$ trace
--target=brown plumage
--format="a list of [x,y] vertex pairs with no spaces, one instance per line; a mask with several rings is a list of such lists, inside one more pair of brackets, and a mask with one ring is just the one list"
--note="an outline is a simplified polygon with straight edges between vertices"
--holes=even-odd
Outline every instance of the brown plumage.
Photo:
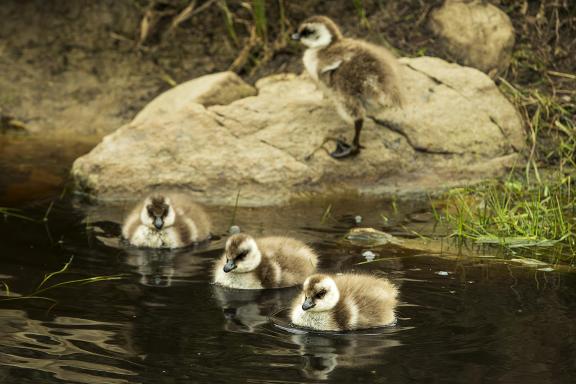
[[224,253],[214,266],[214,282],[227,287],[243,289],[254,289],[286,287],[301,284],[307,276],[315,272],[317,264],[317,256],[311,248],[299,240],[287,237],[268,237],[257,239],[245,234],[238,234],[230,237],[227,242]]
[[331,154],[335,159],[355,155],[360,152],[360,133],[368,111],[376,110],[386,107],[402,107],[403,99],[397,60],[392,53],[382,47],[359,40],[343,37],[337,25],[330,19],[324,16],[313,16],[302,23],[293,38],[299,40],[308,47],[303,58],[306,69],[311,76],[320,86],[324,93],[332,99],[341,117],[350,124],[354,124],[355,134],[352,146],[339,139],[336,151]]
[[331,275],[318,274],[309,277],[304,284],[302,293],[297,297],[292,306],[291,319],[294,324],[320,330],[352,330],[386,325],[395,321],[394,311],[397,304],[398,289],[386,279],[373,276],[353,274]]
[[211,223],[209,216],[201,206],[193,202],[188,195],[180,193],[167,193],[160,192],[149,195],[140,201],[126,218],[122,230],[122,235],[133,245],[141,247],[166,248],[178,248],[206,240],[210,237]]

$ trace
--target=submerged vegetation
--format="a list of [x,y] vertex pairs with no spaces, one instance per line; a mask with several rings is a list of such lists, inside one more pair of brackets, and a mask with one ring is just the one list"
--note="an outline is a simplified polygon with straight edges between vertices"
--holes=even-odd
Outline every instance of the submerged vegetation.
[[18,295],[11,291],[9,286],[5,281],[0,281],[0,302],[4,301],[27,300],[43,300],[50,301],[56,304],[56,301],[43,295],[48,291],[63,287],[77,286],[112,280],[118,280],[123,278],[123,275],[96,276],[92,277],[67,280],[57,282],[53,282],[54,278],[64,274],[67,272],[73,260],[72,256],[60,270],[46,274],[36,288],[30,293],[23,295]]

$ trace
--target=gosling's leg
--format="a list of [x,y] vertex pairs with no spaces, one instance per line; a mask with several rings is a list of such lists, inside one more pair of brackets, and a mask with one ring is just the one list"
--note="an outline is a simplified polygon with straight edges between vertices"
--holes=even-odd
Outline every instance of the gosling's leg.
[[337,139],[336,142],[336,149],[330,154],[333,158],[338,159],[355,156],[360,153],[362,147],[360,144],[360,136],[363,125],[363,119],[356,119],[354,123],[355,134],[351,145],[347,143],[343,140]]

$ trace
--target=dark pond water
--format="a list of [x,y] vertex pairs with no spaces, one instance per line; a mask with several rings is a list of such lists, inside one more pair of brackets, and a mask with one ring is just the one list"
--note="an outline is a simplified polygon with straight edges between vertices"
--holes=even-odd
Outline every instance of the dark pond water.
[[[53,193],[46,198],[17,203],[25,215],[42,219],[51,201],[56,201],[46,222],[30,221],[9,217],[0,219],[0,280],[8,285],[11,295],[33,293],[47,273],[59,270],[74,256],[67,271],[49,280],[48,284],[90,277],[123,274],[122,279],[58,288],[40,293],[44,298],[0,302],[0,383],[247,383],[353,382],[392,383],[576,383],[576,274],[555,265],[552,272],[488,257],[470,257],[408,249],[395,245],[373,248],[377,261],[368,264],[362,254],[368,246],[343,242],[343,234],[355,226],[354,215],[363,216],[362,225],[384,230],[406,238],[414,231],[429,233],[433,228],[426,221],[422,202],[398,202],[399,211],[388,201],[322,201],[278,209],[239,209],[235,221],[243,230],[255,234],[291,234],[309,242],[320,251],[322,271],[363,271],[385,275],[399,284],[401,295],[397,325],[376,332],[336,335],[292,333],[276,326],[269,316],[285,308],[297,291],[290,289],[261,292],[238,292],[209,285],[209,272],[214,259],[220,254],[233,213],[231,208],[211,208],[219,238],[195,249],[158,252],[122,248],[115,237],[125,207],[89,207]],[[331,214],[322,215],[331,203]],[[385,224],[382,215],[390,218]]]
[[[55,204],[46,223],[7,218],[0,223],[2,237],[1,278],[15,294],[33,293],[45,274],[59,269],[74,255],[68,272],[54,278],[54,282],[104,275],[125,274],[124,279],[51,290],[41,295],[55,300],[33,299],[0,303],[0,383],[100,383],[279,382],[384,382],[573,383],[576,376],[576,275],[569,272],[547,272],[483,258],[447,258],[390,246],[373,249],[380,261],[362,265],[364,247],[342,243],[342,236],[354,225],[352,213],[364,216],[364,225],[382,227],[380,213],[386,213],[402,222],[404,213],[390,213],[390,203],[383,202],[361,207],[344,202],[333,209],[332,217],[321,224],[322,204],[279,209],[239,210],[236,221],[244,230],[257,234],[288,233],[310,241],[321,253],[323,271],[369,271],[390,277],[402,288],[398,324],[376,333],[339,335],[295,334],[276,327],[268,316],[286,307],[296,291],[291,289],[262,292],[238,292],[209,285],[209,269],[223,247],[224,237],[196,249],[168,252],[156,252],[120,248],[114,237],[119,225],[103,219],[121,215],[122,207],[83,209],[65,201]],[[221,234],[228,227],[232,209],[211,209]],[[48,200],[23,210],[30,216],[43,217]],[[401,227],[392,219],[388,230]]]

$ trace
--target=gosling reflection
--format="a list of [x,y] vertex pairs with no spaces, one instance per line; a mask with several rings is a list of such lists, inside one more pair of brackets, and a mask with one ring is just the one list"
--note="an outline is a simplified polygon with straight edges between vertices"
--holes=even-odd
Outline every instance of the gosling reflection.
[[135,249],[130,251],[126,259],[127,264],[136,268],[136,272],[140,275],[139,283],[143,285],[155,287],[169,287],[180,278],[202,275],[202,258],[192,255],[190,251],[142,250]]
[[233,332],[242,332],[255,333],[257,328],[269,322],[269,315],[281,309],[288,307],[292,299],[297,292],[299,288],[289,288],[269,290],[239,290],[213,285],[213,294],[217,304],[222,309],[226,322],[223,329]]
[[304,360],[301,370],[306,378],[317,380],[328,380],[332,372],[338,367],[359,369],[381,365],[384,354],[389,348],[401,345],[399,341],[392,338],[393,332],[392,328],[390,331],[384,330],[380,334],[374,335],[361,334],[339,335],[297,334],[291,336],[292,341],[299,346],[299,351]]

